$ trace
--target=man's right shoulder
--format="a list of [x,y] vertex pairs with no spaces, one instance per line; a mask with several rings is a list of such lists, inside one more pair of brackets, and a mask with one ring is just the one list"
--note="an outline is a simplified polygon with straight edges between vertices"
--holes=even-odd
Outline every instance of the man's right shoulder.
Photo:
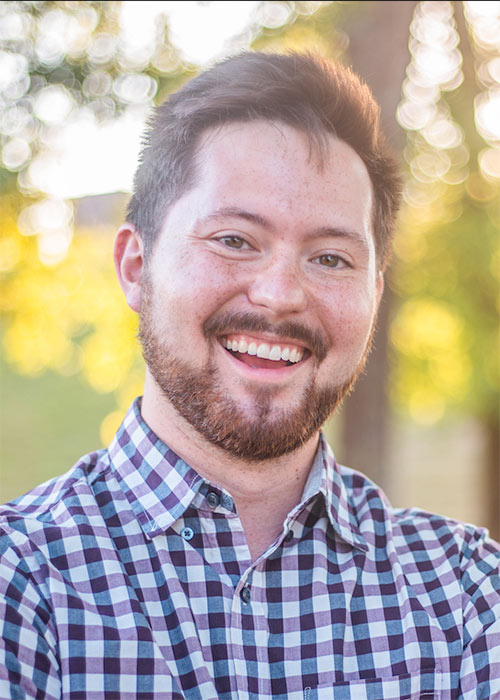
[[92,503],[95,499],[93,486],[97,480],[104,477],[109,465],[108,451],[103,449],[85,455],[67,472],[43,483],[24,494],[0,506],[0,556],[14,542],[20,543],[39,531],[49,528],[69,526],[73,521],[78,512],[82,517],[87,511],[92,512]]

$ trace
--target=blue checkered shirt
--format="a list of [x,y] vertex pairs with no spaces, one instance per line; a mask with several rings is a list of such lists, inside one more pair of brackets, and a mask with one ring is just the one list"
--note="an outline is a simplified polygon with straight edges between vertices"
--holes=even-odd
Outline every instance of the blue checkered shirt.
[[337,466],[323,437],[300,504],[290,512],[278,537],[263,555],[252,561],[231,494],[204,479],[170,450],[143,422],[138,400],[132,406],[109,449],[87,455],[66,475],[40,486],[1,510],[0,697],[128,700],[169,699],[237,700],[270,698],[355,700],[452,699],[500,698],[500,548],[478,529],[423,512],[391,509],[380,490],[359,473]]

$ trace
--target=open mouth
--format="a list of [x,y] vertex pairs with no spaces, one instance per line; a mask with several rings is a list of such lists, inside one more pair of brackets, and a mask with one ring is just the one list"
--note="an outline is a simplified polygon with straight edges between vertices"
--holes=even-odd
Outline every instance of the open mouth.
[[310,351],[304,347],[284,342],[280,344],[270,342],[266,342],[249,336],[245,336],[239,334],[225,336],[220,338],[221,343],[224,348],[237,359],[242,362],[253,368],[266,369],[278,369],[295,365],[301,362],[310,355]]

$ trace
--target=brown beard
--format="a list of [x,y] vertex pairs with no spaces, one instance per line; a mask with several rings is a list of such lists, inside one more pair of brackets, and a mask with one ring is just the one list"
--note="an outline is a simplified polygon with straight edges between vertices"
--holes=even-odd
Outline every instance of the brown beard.
[[[152,293],[149,280],[143,281],[139,333],[144,359],[159,388],[178,413],[210,443],[247,462],[257,462],[277,458],[295,451],[316,433],[349,392],[364,367],[369,350],[371,336],[364,354],[353,375],[345,383],[319,388],[313,379],[293,408],[288,410],[273,409],[273,388],[261,388],[255,398],[256,418],[252,420],[233,400],[229,392],[220,386],[217,369],[211,358],[201,370],[194,369],[175,356],[171,349],[157,336],[152,311]],[[305,342],[312,351],[310,360],[319,365],[328,352],[328,343],[313,331],[294,323],[271,324],[264,319],[250,314],[233,314],[222,317],[212,317],[203,325],[206,339],[216,344],[219,335],[229,331],[267,331],[276,335]]]

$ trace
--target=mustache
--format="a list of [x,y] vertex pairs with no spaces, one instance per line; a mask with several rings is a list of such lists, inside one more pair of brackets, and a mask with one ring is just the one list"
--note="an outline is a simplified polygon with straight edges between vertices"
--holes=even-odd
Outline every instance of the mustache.
[[276,336],[289,338],[307,346],[318,362],[324,361],[331,344],[321,333],[302,324],[292,321],[285,321],[278,323],[272,323],[261,316],[247,312],[245,313],[227,313],[211,317],[203,323],[203,333],[207,339],[237,331],[261,332]]

